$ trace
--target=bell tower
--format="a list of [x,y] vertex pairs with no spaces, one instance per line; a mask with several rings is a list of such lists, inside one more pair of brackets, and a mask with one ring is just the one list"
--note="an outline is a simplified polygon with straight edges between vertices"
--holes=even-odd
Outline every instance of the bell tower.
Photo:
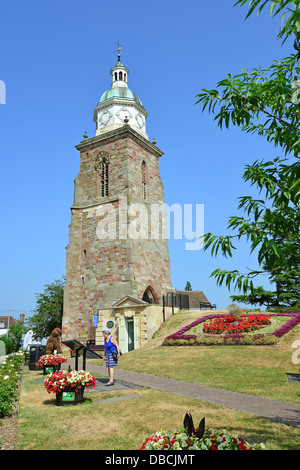
[[[66,281],[64,294],[63,339],[78,339],[81,343],[95,338],[96,328],[93,318],[104,318],[101,312],[120,308],[123,299],[130,299],[143,310],[152,304],[160,305],[164,294],[172,289],[170,278],[170,266],[166,228],[163,187],[159,170],[159,159],[163,154],[154,141],[150,142],[146,133],[146,121],[147,113],[140,99],[128,88],[128,77],[129,71],[121,62],[120,53],[118,49],[118,62],[110,71],[112,78],[111,88],[103,93],[94,111],[94,120],[96,124],[95,136],[90,138],[85,134],[83,140],[75,147],[80,153],[80,169],[75,181],[74,201],[71,210],[71,223],[69,227],[69,243],[66,250]],[[134,322],[136,328],[143,328],[137,315]],[[123,323],[115,319],[116,328]],[[116,335],[122,334],[116,330]]]

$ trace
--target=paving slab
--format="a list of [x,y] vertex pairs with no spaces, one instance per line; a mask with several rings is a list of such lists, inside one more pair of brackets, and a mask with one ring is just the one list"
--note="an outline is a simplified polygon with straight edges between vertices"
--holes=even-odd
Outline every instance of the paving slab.
[[101,400],[92,400],[92,403],[99,404],[106,404],[121,401],[129,400],[137,398],[141,398],[141,395],[135,394],[133,395],[129,395],[118,397],[109,398]]
[[114,381],[114,385],[110,386],[106,386],[110,379],[106,378],[99,378],[101,379],[96,379],[96,384],[95,388],[91,389],[87,389],[86,388],[85,393],[102,392],[114,391],[119,390],[124,390],[140,388],[140,386],[139,385],[130,383],[119,379]]

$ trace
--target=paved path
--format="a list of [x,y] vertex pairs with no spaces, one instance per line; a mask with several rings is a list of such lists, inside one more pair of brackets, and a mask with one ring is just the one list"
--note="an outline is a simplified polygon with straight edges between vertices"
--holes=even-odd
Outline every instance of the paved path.
[[[148,374],[128,371],[116,368],[115,373],[116,386],[118,381],[122,381],[139,386],[176,394],[208,402],[240,411],[246,412],[296,427],[300,427],[300,405],[245,394],[226,390],[209,386],[176,380]],[[87,369],[91,372],[107,375],[107,370],[105,366],[100,366],[87,364]],[[66,369],[71,362],[71,368],[73,363],[69,360],[67,364],[62,364]],[[113,385],[112,387],[105,387],[106,391],[115,389]],[[79,359],[79,367],[81,367],[81,362]]]

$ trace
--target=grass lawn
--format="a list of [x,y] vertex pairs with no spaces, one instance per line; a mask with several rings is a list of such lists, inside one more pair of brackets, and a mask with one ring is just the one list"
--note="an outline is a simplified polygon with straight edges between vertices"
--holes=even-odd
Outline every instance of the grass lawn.
[[[206,426],[221,430],[225,428],[230,432],[236,433],[251,443],[263,442],[268,450],[285,450],[300,449],[299,441],[300,433],[299,429],[270,421],[245,413],[214,405],[201,401],[154,390],[140,389],[125,391],[94,392],[86,393],[84,401],[81,405],[60,407],[55,406],[55,398],[53,394],[48,394],[44,386],[40,381],[43,377],[41,372],[25,370],[23,374],[22,389],[19,410],[19,426],[17,450],[138,450],[146,437],[160,429],[174,430],[181,427],[185,413],[190,412],[197,424],[203,416],[206,420]],[[139,394],[141,398],[104,404],[93,404],[92,401],[119,396],[127,395],[132,393]]]
[[[281,450],[300,449],[300,429],[251,415],[201,401],[158,391],[142,388],[128,391],[86,392],[84,402],[78,406],[56,407],[54,394],[48,394],[42,382],[43,372],[24,370],[19,410],[19,425],[17,449],[62,450],[138,450],[146,437],[160,429],[174,430],[181,427],[186,412],[191,413],[196,423],[205,416],[207,428],[224,429],[236,433],[251,443],[263,442],[268,450],[276,449]],[[120,359],[119,368],[149,373],[218,387],[300,404],[300,383],[288,383],[285,372],[298,372],[299,366],[292,364],[293,342],[300,339],[300,326],[291,331],[274,346],[181,346],[173,347],[161,346],[163,338],[199,317],[200,312],[179,312],[164,323],[151,342],[139,349],[123,355]],[[133,393],[139,394],[141,398],[111,403],[97,404],[92,401]]]
[[120,368],[164,376],[171,378],[203,384],[254,395],[300,404],[300,383],[288,383],[286,373],[298,373],[300,365],[292,364],[292,354],[296,351],[292,346],[293,342],[300,339],[300,325],[282,337],[276,345],[260,346],[242,346],[238,345],[228,346],[161,346],[162,342],[165,337],[197,319],[201,315],[208,315],[204,313],[183,311],[178,313],[169,319],[160,329],[153,340],[143,347],[122,356],[119,363]]

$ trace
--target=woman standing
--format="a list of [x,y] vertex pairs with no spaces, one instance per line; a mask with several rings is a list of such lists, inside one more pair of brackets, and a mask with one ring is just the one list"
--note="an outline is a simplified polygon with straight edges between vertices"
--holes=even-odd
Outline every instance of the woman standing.
[[104,342],[105,354],[103,357],[104,360],[106,360],[106,366],[108,369],[109,378],[109,382],[105,385],[108,386],[114,385],[114,367],[116,367],[118,363],[118,362],[113,356],[112,352],[117,351],[117,358],[121,357],[120,356],[120,351],[118,343],[115,338],[111,335],[110,330],[106,328],[105,327],[102,331],[104,338]]

